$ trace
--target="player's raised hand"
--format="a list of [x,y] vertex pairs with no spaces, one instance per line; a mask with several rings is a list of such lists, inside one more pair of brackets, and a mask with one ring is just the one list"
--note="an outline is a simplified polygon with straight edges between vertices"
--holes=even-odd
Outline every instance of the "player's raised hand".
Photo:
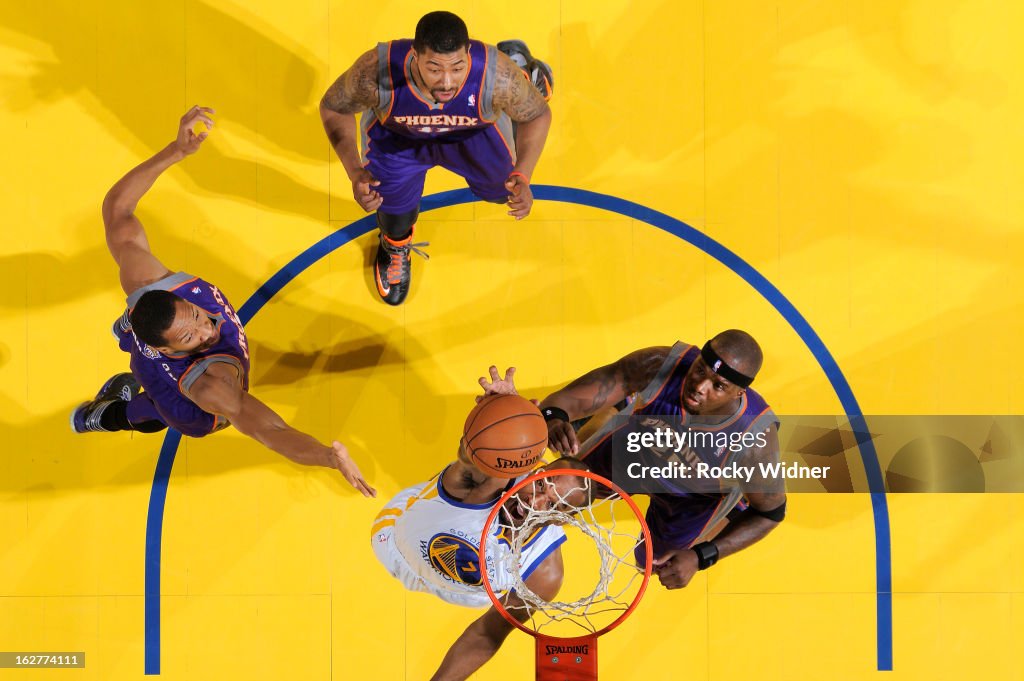
[[353,196],[356,201],[365,211],[370,212],[374,211],[382,205],[383,199],[377,191],[372,189],[380,184],[366,169],[360,169],[352,179]]
[[576,432],[570,423],[561,419],[553,418],[547,421],[548,431],[548,444],[549,448],[563,455],[569,455],[574,456],[578,454],[579,448],[579,443]]
[[505,180],[505,187],[509,192],[507,204],[511,210],[507,213],[518,220],[525,218],[530,213],[533,203],[533,196],[528,179],[521,172],[514,172]]
[[475,401],[479,402],[485,397],[491,395],[503,394],[518,395],[514,382],[515,367],[510,367],[506,370],[504,378],[501,377],[497,367],[492,365],[489,369],[490,381],[483,377],[477,379],[484,391],[484,395],[477,396]]
[[[208,137],[209,130],[215,124],[210,116],[215,113],[213,109],[196,105],[191,108],[181,117],[175,145],[181,152],[187,155],[194,153],[198,150],[204,140]],[[197,132],[197,127],[202,125],[207,129]]]
[[377,492],[364,479],[358,467],[350,457],[347,448],[339,441],[332,442],[332,454],[334,467],[338,469],[349,483],[358,491],[366,497],[376,497]]

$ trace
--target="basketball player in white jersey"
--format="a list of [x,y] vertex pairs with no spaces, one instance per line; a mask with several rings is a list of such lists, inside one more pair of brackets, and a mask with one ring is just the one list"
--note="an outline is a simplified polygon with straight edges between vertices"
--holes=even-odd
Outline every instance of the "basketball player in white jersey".
[[[371,539],[375,554],[385,568],[409,590],[428,592],[456,605],[481,608],[491,604],[483,585],[478,544],[488,515],[506,490],[524,477],[512,479],[489,477],[471,463],[461,443],[457,459],[429,481],[405,489],[387,503],[374,522]],[[432,681],[455,681],[467,678],[493,656],[513,628],[492,605],[481,617],[474,621],[451,647]],[[562,584],[563,568],[560,546],[567,538],[559,526],[548,526],[540,529],[523,550],[520,571],[526,585],[540,597],[552,601]],[[538,481],[517,494],[519,502],[536,510],[546,510],[564,502],[580,507],[588,502],[587,478],[562,475]],[[513,368],[499,381],[496,368],[491,369],[492,383],[480,378],[486,394],[517,394],[512,380]],[[547,465],[543,469],[561,468],[586,469],[585,463],[566,457]],[[509,574],[491,575],[492,587],[497,591],[509,587]],[[513,501],[506,504],[506,511],[514,518],[522,514]],[[522,604],[513,594],[509,596],[509,607]],[[520,607],[509,612],[527,612]]]

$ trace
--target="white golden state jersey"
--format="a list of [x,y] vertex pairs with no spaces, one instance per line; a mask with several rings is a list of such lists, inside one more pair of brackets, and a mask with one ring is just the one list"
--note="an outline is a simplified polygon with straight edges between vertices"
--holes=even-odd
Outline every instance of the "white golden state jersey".
[[[408,589],[431,593],[450,603],[470,607],[488,607],[491,603],[483,586],[479,545],[486,519],[497,501],[484,504],[467,504],[454,499],[444,491],[441,482],[443,471],[429,481],[406,489],[389,501],[374,521],[371,537],[374,552],[384,567]],[[546,526],[531,537],[523,549],[520,573],[525,581],[542,562],[566,540],[565,532],[559,526]],[[511,578],[508,572],[493,573],[494,557],[508,548],[499,536],[495,542],[488,540],[488,553],[492,588],[498,591],[508,588]],[[510,481],[510,487],[522,478]]]

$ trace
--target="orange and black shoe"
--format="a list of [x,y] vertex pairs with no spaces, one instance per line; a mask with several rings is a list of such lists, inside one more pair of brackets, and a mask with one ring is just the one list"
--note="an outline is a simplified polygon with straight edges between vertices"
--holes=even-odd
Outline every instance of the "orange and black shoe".
[[411,244],[412,233],[404,239],[396,242],[380,232],[380,239],[374,266],[375,281],[378,292],[384,302],[394,306],[402,304],[408,295],[411,283],[411,273],[410,252],[413,252],[428,260],[430,256],[420,248],[430,245],[425,242]]
[[522,40],[507,40],[498,43],[496,46],[498,50],[506,54],[515,63],[520,67],[538,90],[546,101],[552,97],[554,83],[553,72],[548,64],[533,57],[527,45]]

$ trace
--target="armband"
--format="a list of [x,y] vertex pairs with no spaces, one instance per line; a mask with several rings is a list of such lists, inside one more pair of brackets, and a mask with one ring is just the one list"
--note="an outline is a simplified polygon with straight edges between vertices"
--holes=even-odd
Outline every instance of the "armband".
[[752,507],[747,507],[750,511],[759,516],[770,520],[774,522],[781,522],[785,518],[786,510],[786,501],[783,501],[781,505],[772,510],[766,511],[759,510]]

